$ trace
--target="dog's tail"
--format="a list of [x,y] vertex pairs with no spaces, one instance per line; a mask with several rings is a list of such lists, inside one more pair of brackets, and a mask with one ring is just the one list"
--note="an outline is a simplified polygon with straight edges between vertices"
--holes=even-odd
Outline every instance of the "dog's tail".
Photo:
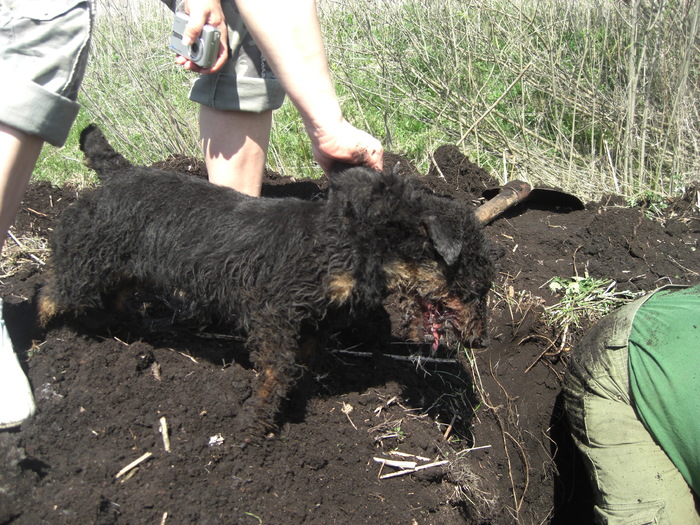
[[116,172],[123,171],[131,168],[132,164],[124,157],[113,149],[100,129],[94,124],[89,124],[82,132],[80,138],[80,147],[85,155],[87,165],[96,171],[100,179],[104,180]]

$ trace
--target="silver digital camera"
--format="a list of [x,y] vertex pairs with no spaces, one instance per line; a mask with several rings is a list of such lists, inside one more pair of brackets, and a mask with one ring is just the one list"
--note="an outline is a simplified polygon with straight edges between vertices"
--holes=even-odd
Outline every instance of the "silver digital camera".
[[189,16],[183,12],[176,12],[174,20],[170,44],[170,48],[178,54],[190,60],[202,68],[210,68],[214,63],[218,54],[220,39],[220,31],[212,26],[207,24],[203,28],[199,38],[189,45],[183,45],[182,40],[184,31],[189,21]]

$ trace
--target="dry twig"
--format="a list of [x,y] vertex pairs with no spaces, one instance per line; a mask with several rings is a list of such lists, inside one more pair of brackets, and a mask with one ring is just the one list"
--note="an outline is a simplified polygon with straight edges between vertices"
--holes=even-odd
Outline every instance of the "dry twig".
[[[375,457],[372,459],[376,462],[381,464],[379,479],[387,479],[409,474],[423,470],[443,466],[449,463],[448,459],[426,463],[424,462],[431,461],[427,458],[404,453],[395,453],[393,454],[405,457],[411,457],[418,461],[397,460]],[[400,469],[397,471],[386,474],[381,474],[384,466],[388,466]],[[420,460],[425,463],[419,464]]]
[[129,472],[135,468],[143,462],[147,460],[153,455],[152,452],[146,452],[146,453],[120,470],[116,475],[115,478],[119,478]]
[[169,453],[171,449],[170,446],[169,431],[167,421],[165,416],[160,417],[160,432],[162,436],[165,451]]

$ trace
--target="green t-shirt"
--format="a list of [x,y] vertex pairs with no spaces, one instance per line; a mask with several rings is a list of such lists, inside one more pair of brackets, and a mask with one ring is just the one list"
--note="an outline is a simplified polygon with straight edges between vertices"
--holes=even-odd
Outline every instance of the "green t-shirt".
[[634,318],[629,341],[629,366],[631,391],[635,407],[643,423],[666,453],[696,494],[700,494],[700,284],[690,288],[659,291],[642,305]]

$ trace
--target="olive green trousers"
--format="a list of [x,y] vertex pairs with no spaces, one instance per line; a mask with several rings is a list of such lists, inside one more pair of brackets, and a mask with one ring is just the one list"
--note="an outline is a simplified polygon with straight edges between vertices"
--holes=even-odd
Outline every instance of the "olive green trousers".
[[630,394],[628,360],[628,340],[633,319],[638,309],[649,296],[626,305],[607,316],[588,332],[574,351],[564,387],[564,401],[573,439],[584,460],[591,480],[596,498],[594,512],[598,523],[634,525],[653,524],[684,525],[700,525],[700,518],[693,493],[684,479],[665,453],[656,443],[635,412]]

